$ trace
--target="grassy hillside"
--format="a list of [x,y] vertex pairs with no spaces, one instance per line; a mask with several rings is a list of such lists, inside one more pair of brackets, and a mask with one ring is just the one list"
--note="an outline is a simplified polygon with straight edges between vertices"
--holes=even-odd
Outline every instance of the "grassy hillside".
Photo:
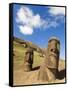
[[[13,63],[14,67],[13,68],[14,72],[13,70],[14,74],[14,85],[19,85],[30,84],[35,83],[39,84],[38,80],[37,82],[38,70],[32,71],[33,72],[23,73],[23,65],[25,53],[28,47],[32,47],[34,50],[34,59],[33,68],[40,66],[44,59],[45,58],[40,56],[40,51],[42,54],[41,48],[40,48],[32,43],[30,42],[24,41],[26,40],[22,40],[15,38],[14,37],[13,46],[13,52],[14,56],[12,57],[14,57],[13,61],[14,65]],[[64,60],[60,60],[59,65],[59,71],[66,69],[65,68],[65,61]],[[58,84],[60,82],[65,82],[65,79],[61,79],[63,80],[57,80]],[[26,48],[23,44],[23,41],[26,45],[27,44]],[[28,77],[30,78],[27,78]],[[32,82],[33,81],[35,82]]]

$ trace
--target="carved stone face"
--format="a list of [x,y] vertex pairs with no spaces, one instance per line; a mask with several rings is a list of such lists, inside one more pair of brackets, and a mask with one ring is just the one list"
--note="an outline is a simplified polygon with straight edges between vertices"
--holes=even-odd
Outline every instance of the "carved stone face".
[[48,49],[49,53],[48,51],[49,55],[50,56],[54,56],[52,57],[58,58],[59,57],[60,45],[58,41],[56,40],[51,40],[48,45]]
[[59,41],[55,39],[51,39],[50,41],[49,39],[47,52],[46,58],[47,57],[46,61],[46,65],[51,68],[58,68],[59,56],[60,49],[60,45]]
[[51,38],[48,43],[48,46],[46,52],[45,56],[46,54],[45,59],[45,63],[44,61],[40,68],[39,78],[40,80],[44,80],[49,82],[53,81],[51,82],[55,81],[56,78],[58,74],[58,70],[59,60],[60,46],[60,44],[59,40],[58,40],[55,38]]
[[33,58],[33,50],[29,48],[28,48],[25,54],[24,63],[24,71],[31,71],[32,70]]
[[25,54],[25,64],[26,62],[32,64],[33,62],[33,50],[29,48],[28,48]]

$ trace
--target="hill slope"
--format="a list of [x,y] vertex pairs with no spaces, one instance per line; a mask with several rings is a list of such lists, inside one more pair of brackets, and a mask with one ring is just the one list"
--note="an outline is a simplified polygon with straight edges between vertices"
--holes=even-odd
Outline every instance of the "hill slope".
[[18,38],[14,37],[14,42],[19,44],[20,45],[21,45],[26,48],[29,47],[30,47],[34,50],[38,52],[41,52],[43,50],[41,48],[31,42],[24,40],[22,40]]
[[[39,67],[43,61],[44,59],[44,57],[40,57],[39,52],[38,53],[37,49],[41,49],[40,48],[32,43],[28,42],[24,40],[19,40],[21,39],[14,38],[13,45],[13,50],[14,56],[12,57],[14,57],[13,61],[14,59],[13,64],[14,66],[13,69],[14,74],[13,72],[14,76],[14,85],[21,85],[32,84],[36,84],[45,83],[46,84],[50,82],[40,82],[36,79],[38,78]],[[30,72],[23,72],[23,68],[24,56],[26,51],[28,47],[32,47],[34,50],[34,59],[33,66],[34,70]],[[65,70],[65,61],[64,60],[60,60],[59,65],[59,71],[62,73],[58,76],[61,77],[61,81],[60,79],[56,80],[56,83],[61,83],[65,82],[65,78],[63,76],[65,73],[64,74]],[[25,48],[23,43],[26,43],[27,45]]]

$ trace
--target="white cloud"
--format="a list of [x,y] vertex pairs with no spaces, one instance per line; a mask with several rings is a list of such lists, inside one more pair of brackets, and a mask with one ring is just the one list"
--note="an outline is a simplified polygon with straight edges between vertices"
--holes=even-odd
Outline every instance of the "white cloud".
[[25,24],[29,24],[29,23],[32,18],[33,14],[31,10],[26,7],[22,7],[18,10],[17,15],[17,22],[20,23],[18,22]]
[[20,32],[24,34],[25,35],[31,35],[33,33],[33,29],[31,27],[27,26],[19,26]]
[[65,15],[65,8],[63,7],[52,7],[49,9],[49,13],[53,15]]
[[[26,7],[22,7],[17,11],[17,17],[16,18],[17,23],[18,23],[22,25],[22,27],[19,25],[19,28],[21,30],[23,34],[32,34],[33,33],[34,28],[40,28],[44,24],[44,20],[43,19],[41,19],[41,16],[39,14],[34,14],[32,10]],[[27,31],[26,28],[27,28]],[[25,26],[27,26],[25,27]],[[21,28],[23,28],[21,29]],[[28,28],[27,27],[28,27]],[[30,32],[30,33],[29,33]]]
[[56,20],[53,20],[53,21],[49,19],[44,25],[44,29],[50,28],[53,27],[51,28],[55,28],[59,25],[58,24]]
[[[60,23],[65,23],[65,7],[51,7],[49,8],[49,14],[54,18],[54,21],[53,21],[54,23],[51,22],[51,26],[53,26],[54,27],[55,26],[55,27],[61,24]],[[53,24],[55,24],[53,25]]]
[[42,24],[41,20],[42,22],[41,18],[39,14],[38,14],[34,16],[33,16],[31,20],[30,25],[37,28],[38,26],[39,28]]
[[[23,6],[19,9],[18,10],[16,14],[17,15],[16,20],[16,21],[18,24],[19,29],[21,33],[25,35],[29,35],[33,34],[34,30],[38,28],[42,28],[43,31],[43,29],[46,30],[48,28],[53,27],[51,28],[56,28],[59,24],[60,22],[58,21],[64,20],[62,18],[64,17],[61,15],[65,15],[65,8],[59,7],[53,7],[49,8],[48,12],[49,12],[50,15],[52,15],[52,19],[50,16],[47,21],[47,17],[45,17],[45,19],[42,18],[39,13],[37,13],[35,14],[30,8]],[[54,17],[55,16],[57,17]]]
[[40,27],[42,25],[41,20],[41,18],[39,14],[34,15],[33,11],[30,9],[26,7],[22,7],[18,10],[17,15],[17,19],[16,19],[18,23],[25,24],[31,27]]

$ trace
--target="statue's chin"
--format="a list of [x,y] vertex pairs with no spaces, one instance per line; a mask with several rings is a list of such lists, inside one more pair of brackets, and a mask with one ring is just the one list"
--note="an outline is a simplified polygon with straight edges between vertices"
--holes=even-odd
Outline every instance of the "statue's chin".
[[58,58],[56,54],[52,53],[50,56],[50,60],[53,61],[57,60]]
[[52,64],[52,65],[56,67],[57,65],[57,58],[54,56],[50,56],[50,60]]
[[56,60],[57,59],[56,56],[51,55],[50,58],[50,60]]

